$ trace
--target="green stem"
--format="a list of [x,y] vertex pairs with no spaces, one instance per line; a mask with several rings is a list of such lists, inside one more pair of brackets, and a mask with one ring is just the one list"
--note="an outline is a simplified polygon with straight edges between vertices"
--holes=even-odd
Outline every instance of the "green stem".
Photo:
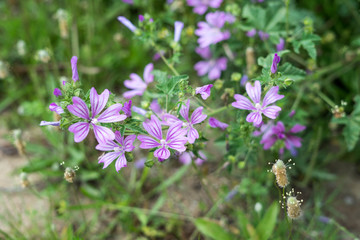
[[317,90],[317,93],[319,97],[333,108],[334,108],[336,104],[329,98],[323,93],[319,90],[318,92]]
[[224,111],[228,109],[228,106],[223,106],[223,107],[216,109],[206,115],[211,116],[212,116]]

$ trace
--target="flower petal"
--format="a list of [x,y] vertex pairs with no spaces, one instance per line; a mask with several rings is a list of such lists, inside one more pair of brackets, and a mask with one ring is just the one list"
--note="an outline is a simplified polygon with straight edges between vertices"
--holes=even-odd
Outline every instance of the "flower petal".
[[197,107],[199,108],[195,109],[191,116],[191,124],[196,124],[200,123],[206,119],[208,115],[202,114],[203,107]]
[[116,161],[115,166],[117,172],[119,172],[120,169],[127,166],[127,161],[124,153],[122,153]]
[[298,124],[297,124],[293,126],[290,131],[292,133],[297,133],[305,130],[306,128],[305,126]]
[[143,135],[139,135],[138,138],[138,139],[141,143],[139,147],[143,149],[149,149],[154,148],[160,146],[161,146],[161,144],[152,138],[148,136]]
[[263,100],[263,102],[262,107],[266,107],[266,106],[275,102],[285,97],[283,96],[285,95],[280,95],[278,94],[279,88],[278,86],[274,86],[267,92]]
[[202,99],[205,100],[210,96],[211,92],[210,93],[212,86],[213,88],[213,84],[208,84],[210,85],[205,85],[201,87],[197,87],[196,90],[196,94],[201,94]]
[[190,105],[190,101],[189,99],[185,105],[182,105],[182,106],[180,110],[180,115],[187,121],[189,121],[189,113]]
[[80,117],[81,118],[89,120],[89,112],[88,108],[86,104],[81,98],[77,97],[73,97],[72,100],[73,100],[73,104],[72,105],[68,105],[67,107],[69,111],[70,112],[76,116]]
[[78,59],[77,56],[73,56],[71,59],[72,76],[73,81],[75,82],[79,80],[78,72],[77,67],[77,63]]
[[246,83],[246,89],[247,93],[251,99],[254,103],[260,103],[261,93],[261,85],[259,81],[255,81],[255,83],[253,87],[250,82]]
[[110,140],[114,140],[115,139],[115,135],[109,128],[97,125],[92,124],[95,136],[99,144],[100,143],[105,143]]
[[162,131],[161,124],[157,117],[154,115],[152,115],[151,118],[151,120],[145,120],[147,121],[143,122],[143,126],[148,133],[152,136],[160,140],[162,139]]
[[109,166],[112,162],[113,161],[119,156],[120,152],[110,152],[100,157],[99,158],[99,162],[98,160],[99,165],[100,163],[104,163],[103,169]]
[[257,112],[252,112],[249,114],[248,115],[246,119],[247,122],[253,122],[253,124],[257,126],[261,124],[262,120],[262,118],[261,113]]
[[106,109],[97,119],[99,122],[106,123],[117,122],[125,120],[128,117],[124,114],[120,114],[120,112],[122,108],[122,104],[118,104],[120,103],[116,104],[115,104]]
[[135,148],[133,144],[134,140],[135,142],[136,136],[137,135],[130,135],[126,137],[124,141],[124,145],[123,145],[125,149],[126,152],[130,152]]
[[188,141],[191,145],[192,144],[196,141],[195,140],[199,138],[199,136],[198,132],[195,128],[191,127],[190,127],[188,132],[187,135]]
[[74,133],[74,141],[76,142],[80,142],[84,140],[87,136],[89,132],[89,128],[90,124],[89,123],[81,122],[77,122],[79,123],[72,124],[68,129],[69,131]]
[[274,119],[278,116],[278,114],[281,110],[281,108],[277,106],[270,106],[266,107],[266,108],[262,110],[262,113],[269,118]]
[[210,117],[209,120],[209,125],[214,128],[219,128],[223,130],[225,130],[228,126],[228,124],[222,122],[212,117]]
[[161,148],[160,148],[156,150],[155,149],[154,156],[158,158],[164,159],[164,160],[169,158],[170,156],[170,151],[164,147],[163,147]]
[[93,87],[90,92],[90,97],[92,116],[93,118],[101,112],[104,108],[105,107],[109,97],[110,93],[110,91],[106,89],[99,95],[98,94],[95,88]]
[[169,143],[167,145],[168,147],[178,151],[180,152],[184,152],[186,149],[185,145],[188,140],[186,137],[182,137],[184,138],[178,138],[174,140],[173,140]]
[[110,140],[104,143],[103,142],[98,144],[95,148],[100,151],[105,151],[103,152],[112,151],[115,150],[113,149],[120,146],[113,141]]
[[249,99],[239,94],[235,94],[234,97],[236,101],[232,103],[232,106],[239,109],[248,110],[256,110],[256,109],[253,105]]
[[166,142],[170,142],[178,138],[184,138],[185,134],[186,134],[186,130],[182,129],[183,123],[181,122],[176,122],[170,126],[168,130],[166,138]]

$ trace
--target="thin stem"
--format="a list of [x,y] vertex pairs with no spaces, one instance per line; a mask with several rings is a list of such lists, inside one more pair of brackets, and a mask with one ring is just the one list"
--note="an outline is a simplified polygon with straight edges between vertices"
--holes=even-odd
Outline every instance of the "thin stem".
[[228,109],[228,106],[223,106],[223,107],[216,109],[206,115],[211,116],[212,116],[224,111]]
[[193,98],[200,104],[198,105],[204,106],[206,109],[211,110],[211,109],[205,102],[198,98],[194,96]]
[[204,177],[202,173],[196,165],[194,161],[192,161],[192,165],[195,170],[197,173],[200,179],[201,183],[201,184],[203,187],[205,191],[205,192],[210,200],[212,205],[214,202],[214,200],[210,193],[210,192],[207,185],[204,180]]
[[332,107],[332,108],[336,106],[336,104],[329,98],[323,93],[319,90],[320,91],[317,91],[318,96],[324,101]]

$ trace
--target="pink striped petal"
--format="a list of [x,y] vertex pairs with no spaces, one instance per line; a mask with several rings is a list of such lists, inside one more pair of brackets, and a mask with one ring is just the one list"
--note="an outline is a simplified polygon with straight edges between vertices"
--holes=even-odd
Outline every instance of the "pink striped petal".
[[185,145],[188,140],[187,138],[183,137],[181,138],[180,138],[173,140],[169,143],[166,145],[170,148],[176,150],[180,152],[184,152],[186,149]]
[[190,128],[187,135],[188,140],[190,144],[192,144],[196,141],[195,140],[199,138],[199,135],[196,129],[191,127]]
[[180,112],[180,114],[185,120],[189,121],[189,114],[190,104],[190,100],[188,100],[186,104],[187,105],[182,105]]
[[99,144],[100,143],[105,143],[110,140],[114,140],[115,139],[115,135],[109,128],[97,125],[92,124],[95,136]]
[[183,138],[185,136],[186,132],[186,130],[182,129],[183,123],[181,122],[176,122],[169,127],[166,138],[166,142],[168,142],[174,140],[178,138]]
[[77,97],[73,97],[72,100],[73,100],[73,104],[72,105],[68,105],[67,107],[70,112],[76,116],[80,117],[81,118],[89,120],[89,112],[88,108],[86,104],[81,98]]
[[200,123],[206,119],[208,115],[202,114],[203,107],[198,107],[197,110],[196,108],[192,114],[191,118],[191,122],[192,124],[196,124]]
[[143,126],[148,133],[154,137],[160,140],[162,139],[162,131],[161,124],[157,117],[154,115],[152,115],[151,118],[151,120],[146,120],[148,121],[143,122]]
[[297,133],[302,131],[306,129],[306,127],[302,125],[298,124],[297,124],[291,128],[290,132],[293,133]]
[[123,146],[125,147],[125,151],[127,152],[131,152],[135,147],[134,148],[133,142],[135,141],[136,137],[136,135],[130,135],[126,137],[124,141],[124,145]]
[[150,73],[152,72],[154,67],[152,63],[150,63],[147,65],[146,66],[144,70],[143,77],[145,82],[148,84],[152,82],[153,82],[154,76],[154,75]]
[[90,92],[90,97],[92,116],[93,118],[101,112],[104,108],[105,107],[108,100],[110,94],[109,90],[105,89],[99,96],[95,88],[93,87]]
[[99,143],[96,147],[97,150],[104,151],[104,152],[108,151],[112,151],[115,149],[113,148],[119,147],[115,142],[108,140],[110,141],[108,141],[105,143]]
[[116,161],[115,166],[117,172],[119,172],[120,169],[127,166],[127,161],[124,153],[122,153]]
[[237,102],[233,102],[232,105],[233,107],[245,110],[256,110],[256,109],[250,101],[249,99],[241,95],[237,94],[235,94],[234,97],[236,101]]
[[267,92],[263,100],[263,107],[267,106],[285,97],[283,96],[285,95],[280,95],[278,94],[279,88],[278,86],[274,86]]
[[281,110],[281,108],[277,106],[269,106],[265,108],[262,112],[263,114],[269,118],[274,119],[278,116],[278,114]]
[[154,156],[158,158],[164,159],[164,160],[169,158],[170,156],[170,151],[164,147],[163,147],[161,148],[160,148],[156,150],[155,149]]
[[248,115],[246,119],[247,122],[253,122],[254,125],[257,126],[261,124],[262,120],[262,118],[261,113],[257,112],[252,112],[249,114]]
[[99,163],[104,163],[103,169],[109,166],[121,153],[119,152],[110,152],[100,157],[98,163],[101,164]]
[[161,144],[152,138],[148,136],[143,135],[139,135],[138,138],[138,139],[141,143],[139,147],[143,149],[149,149],[154,148],[160,146],[161,146]]
[[261,85],[259,81],[255,81],[255,83],[253,87],[250,82],[246,83],[246,89],[247,93],[254,103],[260,103],[261,93]]
[[115,131],[115,139],[122,147],[124,144],[124,137],[122,136],[121,135],[120,131]]
[[118,104],[115,104],[106,109],[97,119],[99,122],[106,123],[117,122],[125,120],[127,116],[125,114],[121,114],[118,112],[120,112],[122,108],[122,104]]
[[89,132],[89,123],[82,122],[78,122],[78,123],[73,124],[69,127],[69,131],[74,133],[74,141],[76,142],[80,142],[84,140],[87,136]]

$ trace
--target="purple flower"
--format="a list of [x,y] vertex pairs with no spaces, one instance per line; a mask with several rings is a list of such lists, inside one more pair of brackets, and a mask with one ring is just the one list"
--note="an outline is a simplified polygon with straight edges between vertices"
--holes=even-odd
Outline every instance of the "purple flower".
[[140,22],[143,22],[144,20],[144,16],[143,15],[139,15],[138,17]]
[[96,147],[96,149],[101,151],[108,152],[100,157],[98,163],[104,163],[103,169],[107,167],[117,158],[115,165],[116,170],[117,172],[122,168],[127,166],[127,161],[125,156],[125,152],[131,152],[134,148],[134,147],[133,143],[136,138],[136,135],[131,135],[127,136],[124,140],[124,138],[119,131],[115,131],[115,141],[110,141],[99,143]]
[[143,135],[139,135],[138,139],[141,143],[140,148],[145,149],[158,148],[154,152],[155,157],[159,158],[159,161],[162,161],[170,157],[170,152],[168,148],[176,150],[182,152],[186,150],[185,144],[187,143],[186,132],[182,127],[182,122],[176,122],[170,126],[167,132],[166,139],[163,139],[161,124],[159,120],[158,120],[156,116],[152,115],[150,120],[143,122],[143,126],[145,129],[152,137]]
[[253,29],[249,31],[246,33],[247,36],[252,38],[253,37],[255,36],[257,32],[256,29]]
[[71,59],[72,76],[73,81],[75,82],[79,80],[78,72],[77,67],[77,63],[78,59],[77,56],[73,56]]
[[280,55],[279,57],[277,53],[275,53],[271,67],[271,71],[274,75],[276,73],[277,69],[277,65],[280,61],[281,60]]
[[202,99],[205,100],[210,96],[211,87],[212,89],[213,85],[211,84],[207,85],[205,85],[201,87],[197,87],[196,90],[196,94],[201,94]]
[[122,110],[125,114],[127,117],[131,117],[132,114],[131,113],[132,100],[127,101],[129,102],[125,102],[123,107]]
[[135,161],[134,164],[135,168],[138,169],[143,169],[145,166],[146,158],[142,158],[140,159]]
[[176,21],[174,25],[175,29],[174,34],[174,42],[179,42],[181,35],[182,30],[184,26],[184,23],[180,21]]
[[246,84],[249,79],[247,75],[243,75],[240,81],[240,84],[243,86]]
[[55,103],[51,103],[49,106],[50,111],[53,111],[60,115],[60,114],[64,113],[64,110],[59,106]]
[[194,7],[193,12],[201,15],[205,13],[208,7],[217,8],[219,8],[223,0],[187,0],[187,4],[190,6]]
[[153,69],[153,65],[154,64],[150,63],[145,67],[143,75],[143,79],[141,79],[141,77],[135,73],[130,74],[130,79],[132,80],[126,80],[125,79],[124,84],[127,88],[132,89],[131,91],[127,91],[122,95],[126,98],[129,99],[137,95],[142,96],[147,87],[149,83],[153,82],[154,76],[155,75],[151,74],[151,73]]
[[40,126],[49,126],[47,125],[56,126],[60,126],[60,121],[53,122],[41,121]]
[[62,93],[60,89],[59,88],[55,88],[53,92],[53,94],[57,97],[62,95]]
[[213,128],[221,128],[219,129],[225,130],[228,126],[228,124],[222,122],[212,117],[210,117],[209,120],[209,125]]
[[123,2],[131,5],[134,4],[133,0],[122,0]]
[[218,11],[213,13],[208,13],[206,16],[206,21],[208,22],[203,22],[203,21],[198,23],[198,29],[196,29],[195,34],[199,37],[198,42],[201,48],[207,47],[208,46],[212,44],[215,44],[221,41],[226,40],[230,38],[230,31],[224,31],[223,33],[221,28],[224,26],[225,22],[233,23],[235,21],[235,17],[234,17],[230,14],[223,12]]
[[184,152],[179,156],[179,160],[182,164],[187,165],[191,164],[191,161],[194,159],[195,164],[198,166],[202,165],[207,159],[207,158],[203,152],[201,151],[198,152],[199,156],[199,157],[196,158],[195,154],[192,152]]
[[264,41],[268,39],[269,38],[269,34],[265,32],[261,31],[258,31],[258,34],[261,40]]
[[[72,97],[73,105],[68,105],[67,107],[69,111],[76,116],[85,120],[84,122],[78,122],[70,126],[68,130],[74,133],[74,141],[79,142],[83,141],[89,133],[90,127],[93,128],[96,138],[99,143],[105,143],[109,140],[114,140],[115,136],[113,132],[109,128],[102,126],[98,125],[98,123],[109,123],[122,121],[126,119],[126,115],[120,115],[120,111],[122,108],[122,104],[115,104],[106,109],[103,113],[102,110],[106,107],[110,93],[108,89],[104,90],[102,94],[98,96],[98,94],[94,87],[90,91],[91,115],[85,102],[81,98],[77,97]],[[100,115],[97,117],[95,116]]]
[[282,38],[281,37],[279,42],[276,46],[276,48],[278,52],[283,50],[285,46],[285,40]]
[[180,114],[186,121],[186,123],[184,123],[185,128],[187,132],[187,136],[189,143],[194,144],[195,140],[199,138],[199,135],[197,131],[193,126],[194,125],[200,123],[206,119],[207,115],[202,114],[203,107],[199,107],[195,109],[190,118],[189,119],[190,101],[189,99],[186,104],[182,106],[180,110]]
[[292,110],[289,114],[288,116],[291,118],[295,115],[296,111],[294,110]]
[[208,79],[213,80],[220,78],[221,74],[222,71],[226,70],[227,66],[227,58],[223,57],[217,59],[213,59],[212,56],[209,46],[205,48],[197,48],[196,51],[197,53],[207,60],[208,61],[200,61],[194,65],[194,69],[196,70],[198,75],[201,76],[208,74]]
[[235,94],[234,97],[236,102],[231,103],[233,107],[246,110],[252,110],[252,112],[247,116],[246,121],[249,122],[253,122],[254,126],[259,126],[262,122],[262,113],[269,118],[274,119],[278,116],[279,111],[281,111],[280,107],[274,105],[268,106],[268,105],[273,103],[283,98],[284,96],[278,94],[279,88],[280,87],[276,86],[272,87],[266,94],[262,102],[261,101],[261,86],[259,81],[255,81],[255,85],[253,87],[249,81],[246,85],[246,90],[248,95],[252,101],[252,102],[247,98],[239,94]]
[[[266,150],[271,148],[278,140],[283,141],[284,141],[286,149],[290,150],[291,154],[295,156],[298,152],[294,149],[301,147],[301,138],[293,135],[295,133],[301,132],[305,130],[306,128],[305,126],[298,124],[297,124],[289,130],[291,131],[286,131],[285,128],[284,124],[280,121],[275,125],[271,126],[270,129],[267,129],[262,138],[260,142],[260,143],[265,145],[262,147]],[[280,154],[283,154],[284,150],[282,147],[280,150]]]
[[159,52],[154,54],[153,59],[153,61],[157,61],[162,57],[160,56],[164,56],[165,52],[166,51],[160,50]]
[[147,112],[147,111],[141,108],[134,106],[132,106],[132,111],[140,115],[145,116]]
[[161,124],[169,126],[178,121],[182,121],[175,116],[171,114],[165,112],[161,107],[156,99],[152,101],[150,105],[150,109],[162,120]]
[[135,27],[128,19],[123,16],[119,16],[117,19],[130,30],[130,31],[135,32],[136,29],[137,31],[137,27]]

